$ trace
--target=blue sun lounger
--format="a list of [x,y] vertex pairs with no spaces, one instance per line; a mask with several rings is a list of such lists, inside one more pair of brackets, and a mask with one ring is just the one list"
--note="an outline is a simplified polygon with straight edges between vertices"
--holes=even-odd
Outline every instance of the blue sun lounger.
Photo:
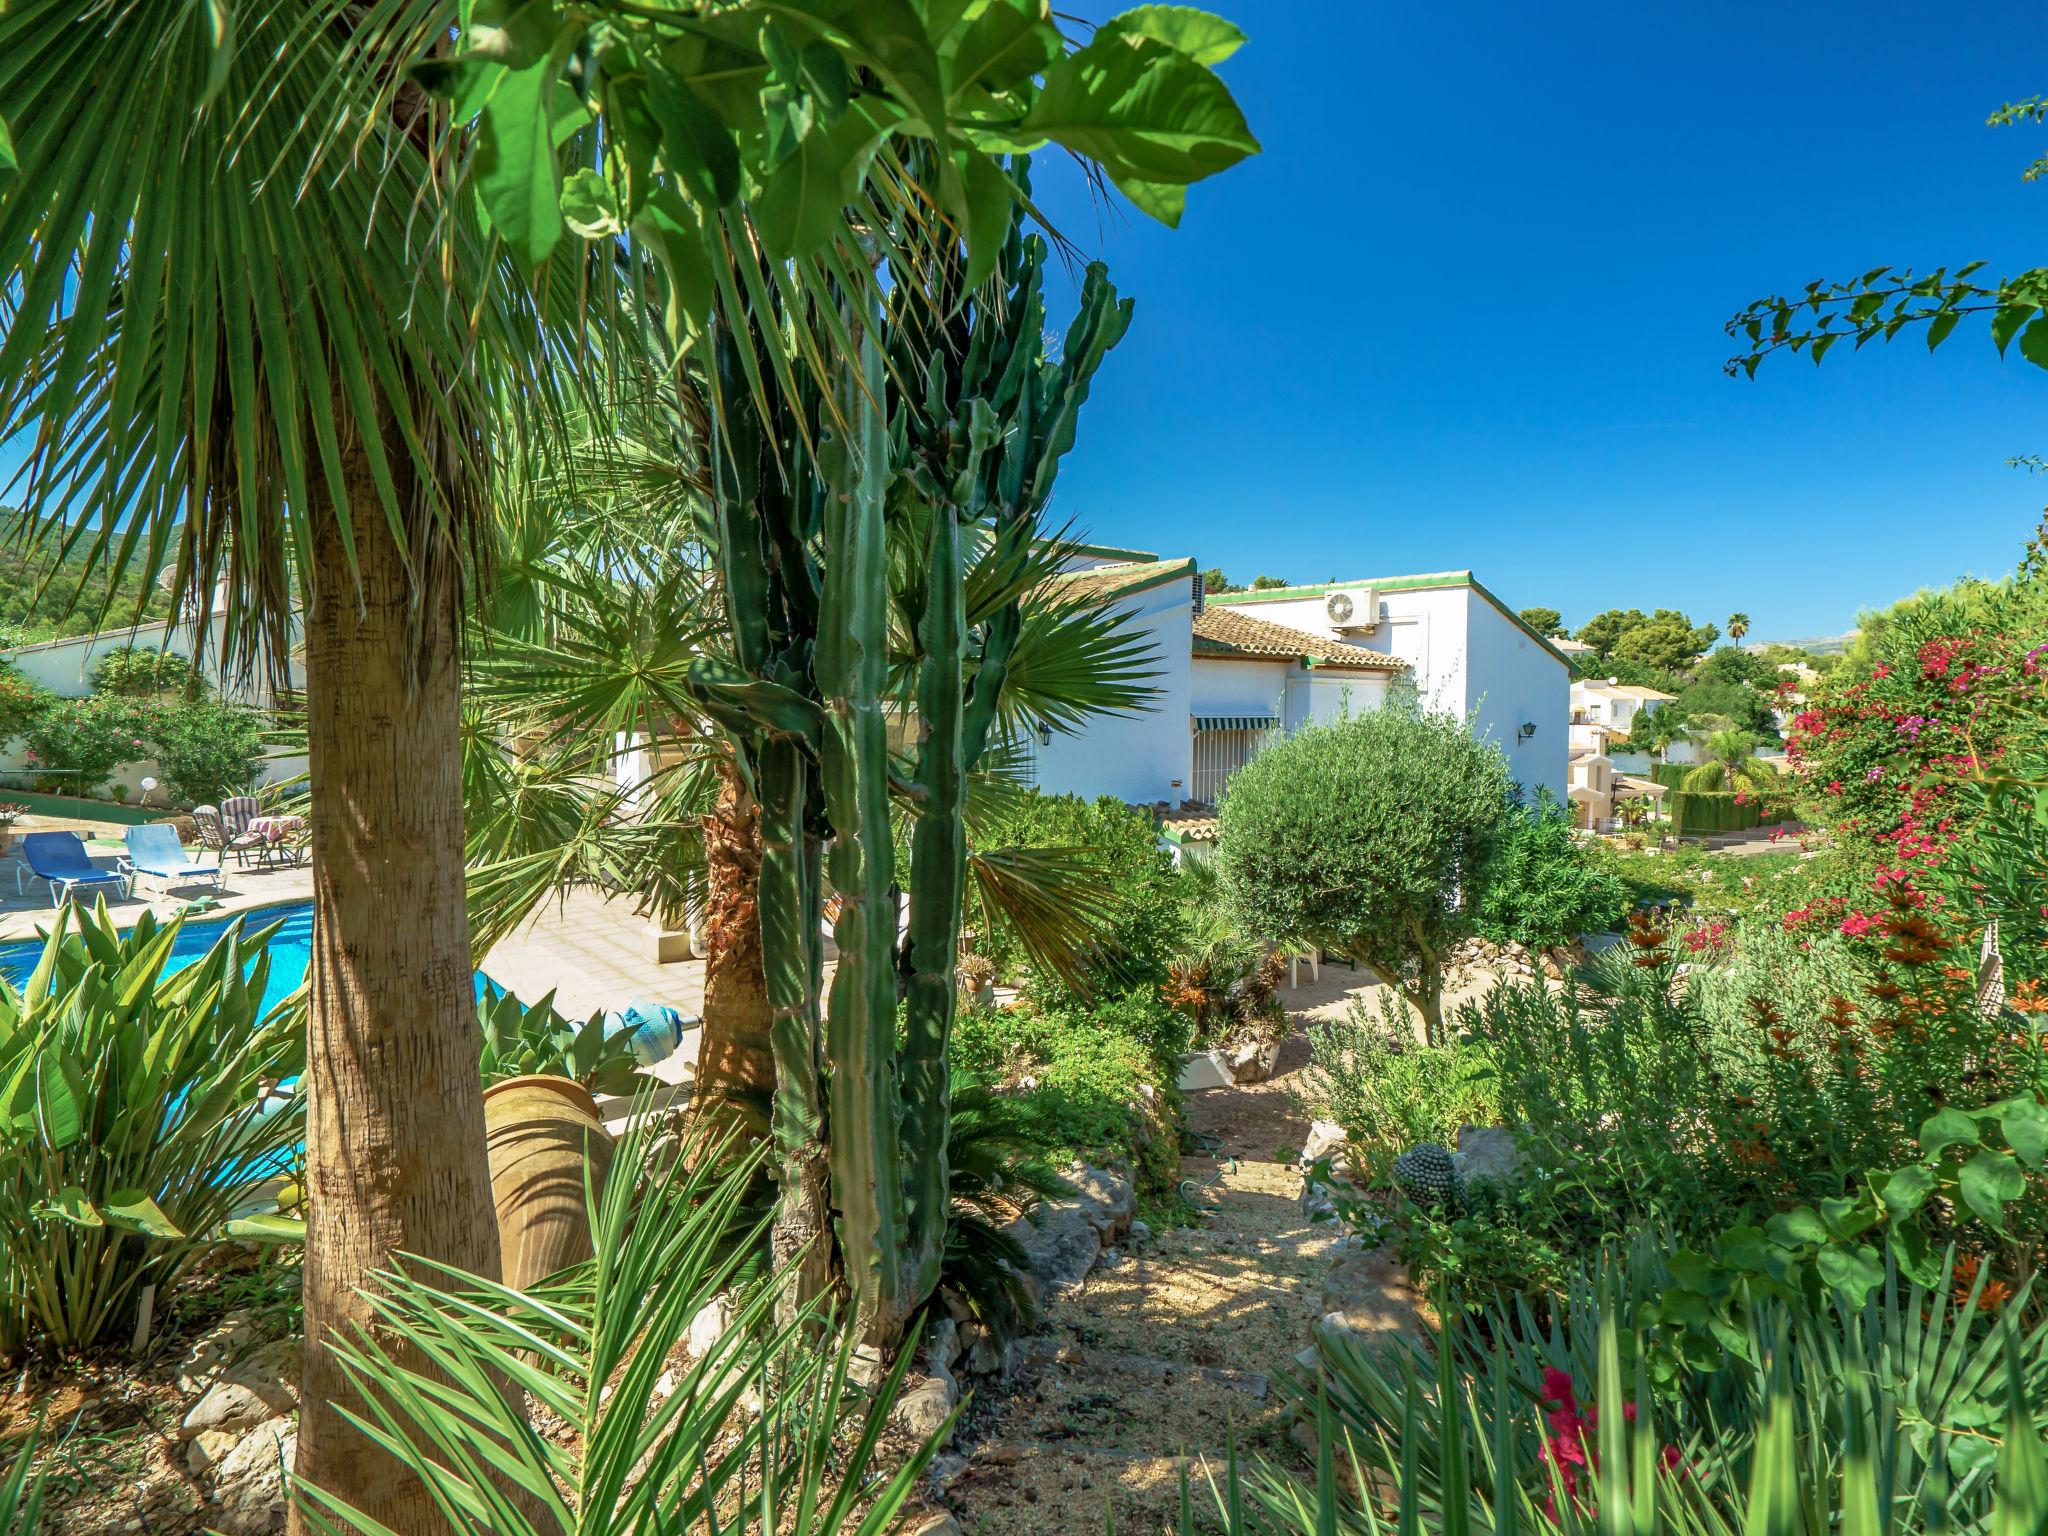
[[47,882],[51,888],[53,906],[59,906],[79,888],[109,888],[122,897],[129,895],[130,885],[128,875],[99,868],[93,864],[82,838],[72,831],[28,833],[22,838],[20,853],[29,875]]
[[128,852],[122,863],[130,878],[131,891],[137,878],[145,876],[162,883],[165,888],[208,882],[218,890],[222,884],[222,871],[216,866],[207,866],[188,857],[178,838],[175,828],[168,823],[129,826],[123,836]]

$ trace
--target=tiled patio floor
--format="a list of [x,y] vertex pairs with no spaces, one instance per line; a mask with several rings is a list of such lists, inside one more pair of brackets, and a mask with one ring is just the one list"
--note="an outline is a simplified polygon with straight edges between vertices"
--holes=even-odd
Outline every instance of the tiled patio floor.
[[[635,916],[628,901],[606,901],[594,893],[579,892],[542,908],[526,926],[491,950],[481,967],[497,984],[531,1002],[553,990],[559,1010],[571,1018],[584,1018],[599,1010],[622,1009],[635,1000],[670,1005],[691,1016],[701,1012],[704,968],[701,959],[659,964],[652,959],[653,936],[648,919]],[[220,908],[208,917],[229,915],[267,905],[311,900],[311,868],[243,868],[228,862]],[[0,941],[32,938],[47,928],[54,914],[46,885],[26,877],[26,865],[12,856],[0,860]],[[187,897],[203,893],[196,886],[165,897],[147,889],[136,898],[109,901],[110,910],[125,927],[148,908],[168,917]],[[118,840],[94,839],[88,847],[96,865],[113,871],[123,847]],[[694,1066],[694,1038],[687,1038],[675,1068]],[[658,1074],[674,1080],[674,1069]]]

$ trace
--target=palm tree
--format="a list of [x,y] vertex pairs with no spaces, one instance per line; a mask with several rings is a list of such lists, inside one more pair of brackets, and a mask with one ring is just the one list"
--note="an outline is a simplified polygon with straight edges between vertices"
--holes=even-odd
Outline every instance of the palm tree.
[[1748,615],[1739,611],[1730,615],[1724,627],[1727,636],[1731,643],[1739,643],[1750,630],[1750,620]]
[[557,408],[559,374],[538,364],[552,350],[570,356],[573,285],[543,309],[524,286],[502,282],[475,221],[431,206],[440,143],[427,101],[397,65],[427,50],[437,32],[389,13],[358,35],[359,6],[263,0],[227,7],[105,5],[86,23],[62,0],[35,0],[0,11],[0,48],[18,168],[0,183],[0,440],[32,440],[23,512],[27,536],[56,542],[108,581],[169,573],[169,601],[221,621],[226,666],[281,671],[303,615],[315,923],[308,1058],[306,1369],[297,1468],[405,1532],[437,1520],[426,1493],[338,1415],[357,1398],[322,1340],[371,1316],[362,1291],[400,1250],[490,1276],[499,1257],[485,1153],[469,936],[464,916],[457,645],[464,604],[483,576],[490,470],[482,429],[498,399]]
[[1700,744],[1706,760],[1685,775],[1680,787],[1688,791],[1716,792],[1730,789],[1753,796],[1761,795],[1776,784],[1779,776],[1774,766],[1753,756],[1759,741],[1750,732],[1725,727],[1708,733]]

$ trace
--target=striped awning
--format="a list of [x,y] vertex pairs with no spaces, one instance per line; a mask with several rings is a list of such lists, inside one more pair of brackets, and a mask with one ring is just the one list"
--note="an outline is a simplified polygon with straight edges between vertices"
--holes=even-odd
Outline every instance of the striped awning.
[[1191,715],[1192,729],[1196,732],[1219,731],[1253,731],[1273,729],[1280,725],[1277,717],[1266,715]]

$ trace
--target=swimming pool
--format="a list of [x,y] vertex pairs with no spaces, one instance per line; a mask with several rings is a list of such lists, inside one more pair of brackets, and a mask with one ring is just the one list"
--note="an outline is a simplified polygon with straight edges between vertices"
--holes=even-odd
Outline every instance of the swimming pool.
[[[202,958],[234,922],[243,921],[246,933],[258,932],[274,923],[279,925],[267,945],[271,966],[260,1005],[265,1012],[282,1002],[303,984],[310,966],[313,909],[310,901],[265,907],[187,923],[177,934],[165,966],[165,974],[176,972]],[[18,987],[31,973],[45,946],[41,939],[0,943],[0,975]],[[478,998],[501,990],[479,970],[475,978]]]

